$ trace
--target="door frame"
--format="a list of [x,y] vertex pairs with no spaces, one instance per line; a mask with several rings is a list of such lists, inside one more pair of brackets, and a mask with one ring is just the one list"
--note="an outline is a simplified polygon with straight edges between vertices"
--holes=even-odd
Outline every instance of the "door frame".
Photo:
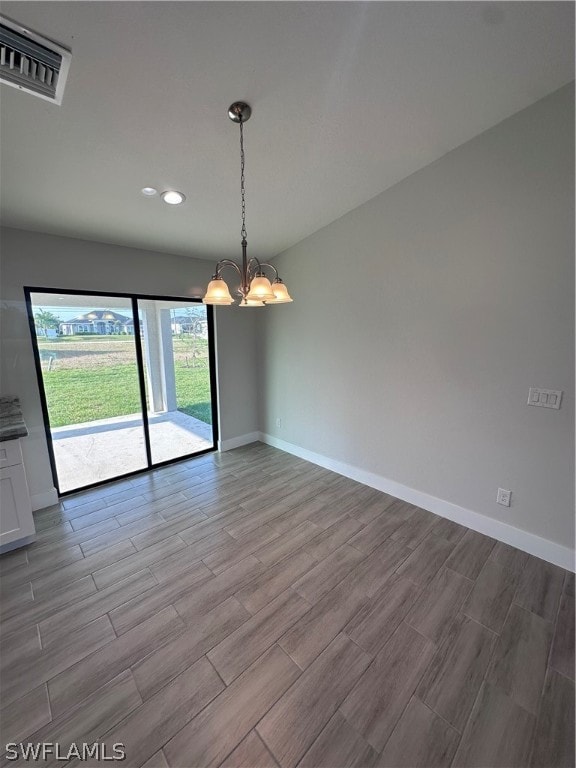
[[[188,297],[143,294],[139,293],[95,291],[24,286],[24,292],[43,417],[53,481],[59,497],[65,497],[76,493],[137,475],[178,462],[187,460],[216,451],[218,444],[218,410],[213,306],[206,304],[206,311],[208,335],[208,354],[211,404],[212,408],[212,447],[164,461],[154,463],[152,459],[146,398],[146,386],[142,342],[138,309],[138,300],[175,301],[190,305],[202,303],[201,299]],[[130,301],[133,314],[136,360],[147,463],[146,467],[67,491],[60,491],[57,469],[50,426],[49,412],[45,390],[31,297],[32,293],[42,293],[46,294],[124,298]]]

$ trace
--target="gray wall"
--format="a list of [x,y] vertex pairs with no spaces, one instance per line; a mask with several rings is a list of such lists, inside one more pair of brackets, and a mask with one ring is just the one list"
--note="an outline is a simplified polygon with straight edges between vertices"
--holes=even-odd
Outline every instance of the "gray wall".
[[[261,320],[261,429],[273,437],[358,468],[571,548],[574,540],[574,390],[573,89],[570,85],[494,127],[283,253],[274,261],[295,299],[294,304],[275,307]],[[526,406],[529,386],[565,390],[561,411]],[[498,486],[514,491],[510,510],[494,503]]]
[[[2,394],[19,394],[31,436],[22,442],[29,486],[33,496],[39,496],[53,489],[23,291],[23,286],[64,289],[136,293],[185,297],[200,297],[211,275],[213,264],[209,262],[104,244],[5,228],[0,232],[1,382]],[[232,440],[257,431],[255,315],[249,311],[231,307],[215,308],[220,434],[221,441]]]

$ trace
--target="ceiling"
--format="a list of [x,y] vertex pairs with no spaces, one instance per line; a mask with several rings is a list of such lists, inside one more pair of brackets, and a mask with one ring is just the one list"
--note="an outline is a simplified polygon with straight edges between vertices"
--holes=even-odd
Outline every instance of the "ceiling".
[[[2,14],[72,48],[72,61],[62,107],[1,85],[2,220],[4,225],[202,258],[239,257],[240,232],[238,127],[227,119],[227,107],[240,98],[252,104],[253,115],[245,130],[249,254],[262,258],[274,256],[462,143],[574,79],[574,3],[567,2],[2,2]],[[183,206],[170,206],[139,194],[143,186],[181,190],[188,198]]]

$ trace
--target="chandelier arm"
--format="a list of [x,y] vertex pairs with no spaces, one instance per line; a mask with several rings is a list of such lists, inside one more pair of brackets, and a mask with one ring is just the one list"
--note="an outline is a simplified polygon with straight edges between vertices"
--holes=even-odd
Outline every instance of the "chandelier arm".
[[257,263],[259,272],[263,272],[262,268],[264,267],[268,267],[272,269],[273,270],[275,279],[279,278],[278,270],[276,269],[274,265],[265,262],[261,262],[257,259],[253,257],[250,261],[254,260]]
[[248,261],[247,265],[248,275],[253,277],[260,268],[261,264],[259,260],[255,257],[251,257]]
[[221,273],[224,267],[233,267],[238,273],[242,281],[242,273],[239,266],[233,261],[229,259],[224,259],[217,262],[215,274],[214,276],[217,278],[221,276]]

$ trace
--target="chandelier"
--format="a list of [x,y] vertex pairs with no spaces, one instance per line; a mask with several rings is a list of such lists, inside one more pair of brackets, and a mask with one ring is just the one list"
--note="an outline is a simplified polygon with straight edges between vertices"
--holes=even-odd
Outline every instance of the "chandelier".
[[[251,117],[251,107],[245,102],[235,102],[229,108],[228,115],[231,120],[239,125],[240,133],[240,160],[241,216],[242,223],[241,230],[242,266],[229,259],[223,259],[217,262],[215,271],[207,288],[203,303],[214,305],[232,305],[234,301],[227,284],[222,277],[223,268],[234,268],[240,277],[240,284],[236,292],[240,298],[239,304],[244,307],[248,306],[261,307],[270,304],[279,304],[293,301],[288,292],[286,286],[280,278],[277,270],[272,264],[261,262],[255,257],[247,258],[247,241],[245,195],[245,177],[244,124]],[[272,270],[272,283],[264,270]]]

